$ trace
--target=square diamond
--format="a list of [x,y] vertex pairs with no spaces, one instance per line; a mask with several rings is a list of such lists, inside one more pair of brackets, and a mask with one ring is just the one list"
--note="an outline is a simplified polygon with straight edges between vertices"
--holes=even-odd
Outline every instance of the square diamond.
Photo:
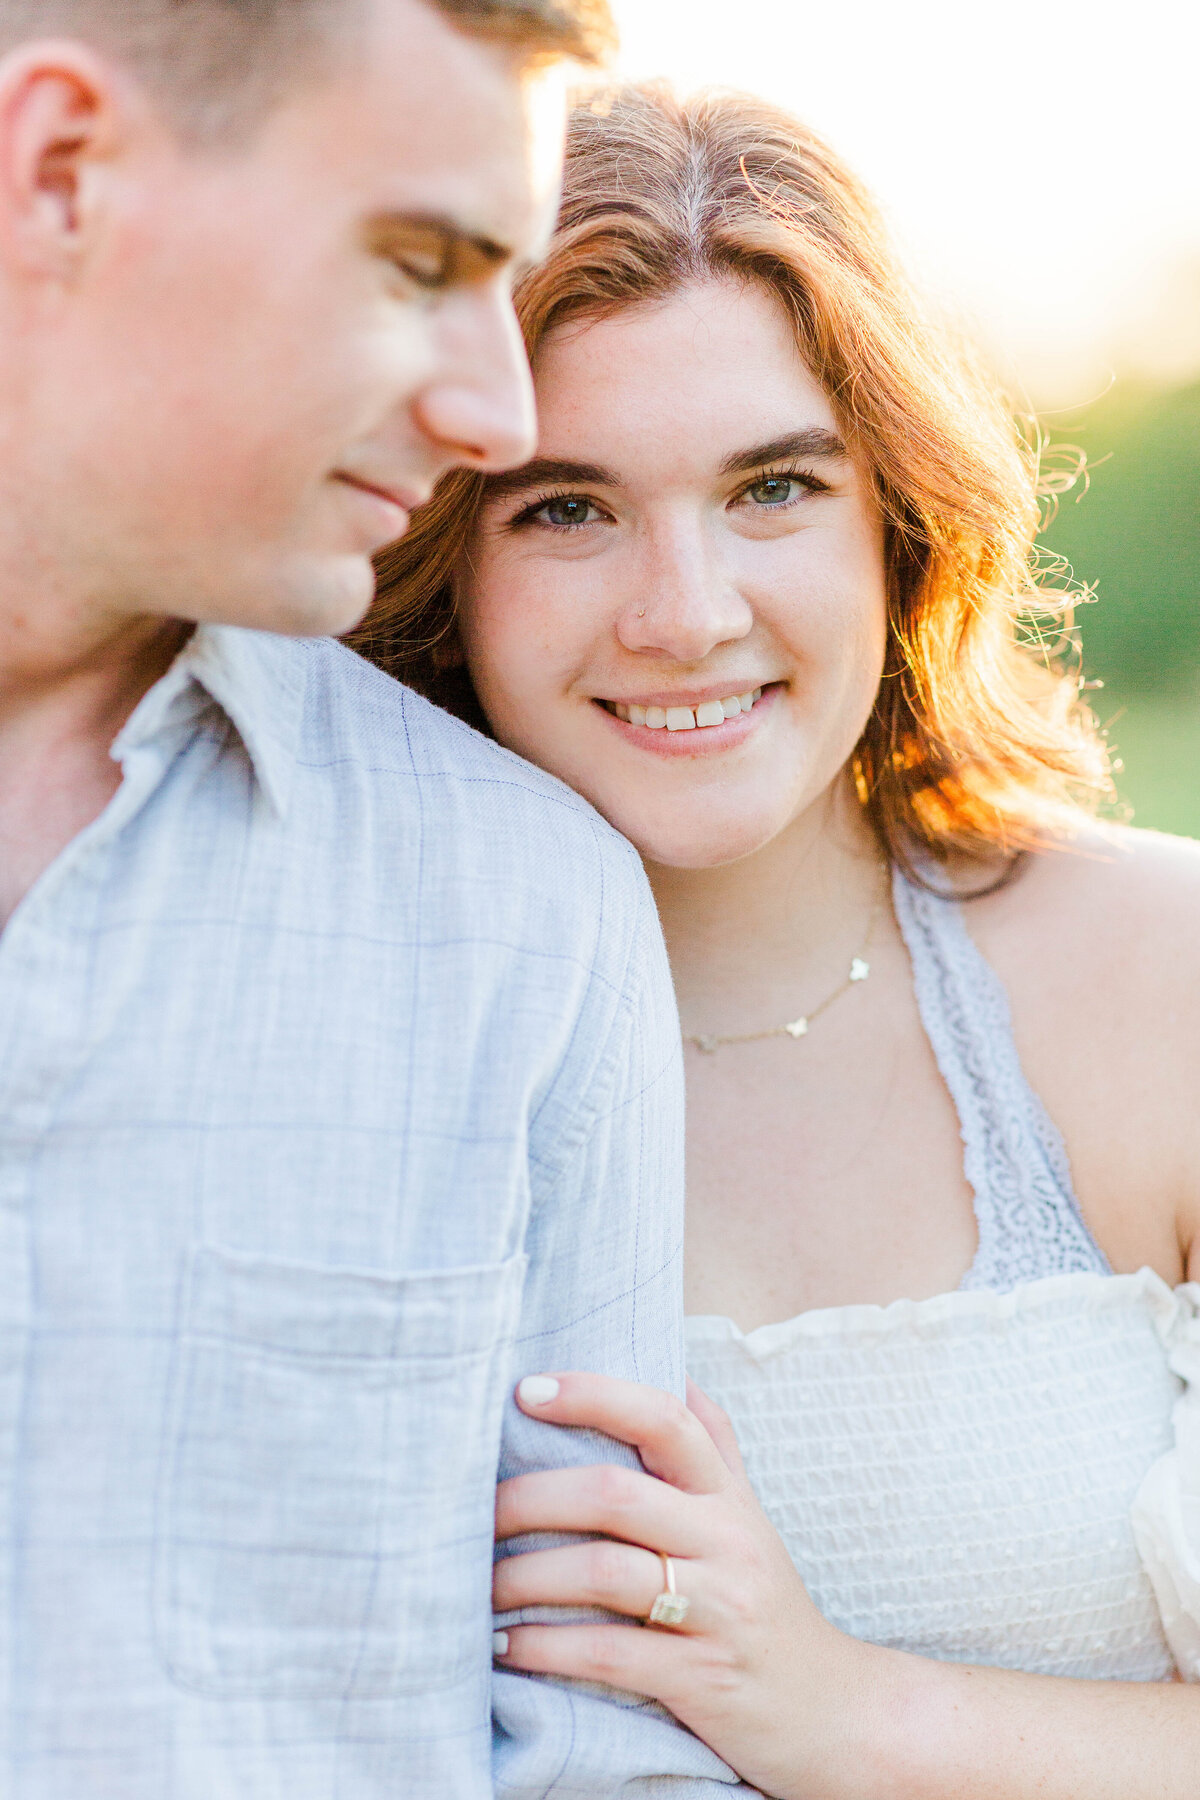
[[670,1626],[678,1626],[684,1622],[689,1608],[689,1600],[685,1597],[665,1591],[658,1595],[653,1604],[648,1619],[648,1623]]

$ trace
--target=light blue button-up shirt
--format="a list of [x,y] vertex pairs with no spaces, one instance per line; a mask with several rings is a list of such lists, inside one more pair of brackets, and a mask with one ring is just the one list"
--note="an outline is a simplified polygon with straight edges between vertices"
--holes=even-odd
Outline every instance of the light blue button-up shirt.
[[202,627],[113,747],[125,780],[113,802],[39,880],[0,938],[0,1676],[4,1704],[0,1791],[9,1800],[471,1800],[481,1796],[701,1795],[731,1779],[721,1763],[652,1707],[491,1670],[489,1590],[496,1474],[597,1457],[597,1443],[520,1416],[511,1385],[527,1370],[583,1366],[677,1388],[680,1382],[681,1109],[677,1036],[665,962],[643,876],[630,849],[570,792],[332,645]]

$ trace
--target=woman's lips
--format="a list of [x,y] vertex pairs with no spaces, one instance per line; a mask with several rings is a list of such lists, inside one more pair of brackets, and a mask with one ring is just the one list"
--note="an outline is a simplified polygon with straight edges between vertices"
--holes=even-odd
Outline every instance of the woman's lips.
[[[650,708],[597,700],[593,703],[624,739],[642,749],[664,756],[698,756],[732,748],[746,741],[753,733],[773,703],[783,684],[773,683],[766,686],[743,691],[752,701],[749,711],[743,710],[739,694],[739,711],[732,715],[723,708],[724,715],[721,724],[700,722],[713,716],[712,709],[723,702],[705,701],[690,708],[665,706]],[[640,722],[645,713],[656,722],[651,724]],[[629,717],[620,716],[615,708],[619,705],[623,714],[633,714]],[[697,722],[686,723],[685,713]]]

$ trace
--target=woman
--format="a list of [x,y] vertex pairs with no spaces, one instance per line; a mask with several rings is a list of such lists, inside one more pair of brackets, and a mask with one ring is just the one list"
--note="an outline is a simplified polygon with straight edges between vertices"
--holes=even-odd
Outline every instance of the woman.
[[508,1557],[496,1569],[496,1609],[594,1605],[658,1626],[523,1623],[497,1635],[498,1656],[513,1667],[605,1681],[664,1703],[765,1794],[817,1797],[1194,1797],[1200,1777],[1200,1704],[1173,1675],[1200,1677],[1200,1449],[1188,1403],[1171,1416],[1198,1346],[1186,1276],[1199,1273],[1200,856],[1194,846],[1091,824],[1106,765],[1074,677],[1044,651],[1030,620],[1064,601],[1031,583],[1037,470],[987,383],[921,317],[895,270],[871,205],[830,152],[793,122],[752,101],[717,97],[688,105],[636,90],[574,118],[564,206],[552,254],[519,295],[540,398],[538,459],[510,476],[452,475],[383,568],[373,653],[584,793],[641,851],[662,913],[683,1023],[689,1095],[689,1365],[734,1424],[700,1393],[690,1413],[656,1392],[575,1373],[524,1382],[520,1404],[559,1425],[593,1426],[638,1446],[647,1470],[553,1471],[504,1485],[497,1533],[592,1532],[600,1538]]

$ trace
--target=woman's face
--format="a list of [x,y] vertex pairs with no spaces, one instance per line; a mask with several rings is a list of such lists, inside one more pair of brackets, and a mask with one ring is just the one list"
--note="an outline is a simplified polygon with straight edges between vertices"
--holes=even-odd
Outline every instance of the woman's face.
[[803,364],[782,307],[763,287],[716,279],[595,323],[565,327],[543,344],[535,368],[540,426],[536,461],[491,483],[461,575],[460,617],[469,670],[498,740],[581,791],[653,864],[703,869],[759,850],[821,798],[842,771],[868,719],[881,675],[887,629],[881,522],[868,474],[845,451],[828,398]]

